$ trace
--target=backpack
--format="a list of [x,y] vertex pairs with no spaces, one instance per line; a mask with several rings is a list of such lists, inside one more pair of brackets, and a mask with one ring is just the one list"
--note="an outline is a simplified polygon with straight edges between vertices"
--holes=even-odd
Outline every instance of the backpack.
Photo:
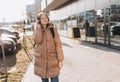
[[[53,28],[50,28],[51,33],[53,37],[53,39],[55,35],[54,30]],[[33,48],[36,44],[35,42],[33,45]]]

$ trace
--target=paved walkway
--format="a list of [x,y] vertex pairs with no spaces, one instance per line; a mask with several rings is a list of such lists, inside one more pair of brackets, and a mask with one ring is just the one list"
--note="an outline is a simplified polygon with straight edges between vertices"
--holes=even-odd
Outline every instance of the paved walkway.
[[[88,43],[80,42],[74,40],[68,39],[70,38],[61,37],[61,38],[63,45],[63,49],[65,58],[64,62],[64,66],[59,77],[60,78],[60,82],[120,82],[120,51],[119,51],[105,47],[97,45],[93,45]],[[31,62],[22,80],[22,82],[41,82],[41,78],[35,75],[34,74],[33,69],[34,67],[32,63]]]

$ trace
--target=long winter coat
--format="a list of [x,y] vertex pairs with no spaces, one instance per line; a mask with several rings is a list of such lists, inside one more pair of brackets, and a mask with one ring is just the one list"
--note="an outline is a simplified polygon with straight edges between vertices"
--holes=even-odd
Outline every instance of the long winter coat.
[[[34,48],[34,73],[39,76],[43,78],[55,77],[59,75],[60,71],[59,67],[59,63],[61,60],[62,62],[64,58],[63,54],[61,41],[57,31],[54,27],[53,24],[49,23],[51,24],[45,29],[42,29],[40,24],[35,23],[37,24],[35,26],[36,30],[35,28],[33,36],[34,41],[36,44]],[[54,32],[54,38],[51,33],[50,28],[53,28]],[[36,28],[39,27],[41,28]]]

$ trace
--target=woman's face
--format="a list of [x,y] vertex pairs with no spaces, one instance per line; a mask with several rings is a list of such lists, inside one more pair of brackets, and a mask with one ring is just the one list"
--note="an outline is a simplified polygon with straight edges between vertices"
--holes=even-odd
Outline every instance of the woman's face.
[[44,14],[42,14],[40,20],[41,20],[41,24],[44,25],[46,25],[48,22],[48,17]]

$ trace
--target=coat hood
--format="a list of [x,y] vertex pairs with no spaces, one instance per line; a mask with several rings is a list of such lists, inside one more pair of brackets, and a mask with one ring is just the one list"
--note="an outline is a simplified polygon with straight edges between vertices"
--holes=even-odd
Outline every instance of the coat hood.
[[[52,23],[48,23],[46,26],[46,28],[43,28],[42,31],[45,31],[47,29],[54,28],[54,25]],[[40,24],[40,26],[41,26],[41,25]]]

